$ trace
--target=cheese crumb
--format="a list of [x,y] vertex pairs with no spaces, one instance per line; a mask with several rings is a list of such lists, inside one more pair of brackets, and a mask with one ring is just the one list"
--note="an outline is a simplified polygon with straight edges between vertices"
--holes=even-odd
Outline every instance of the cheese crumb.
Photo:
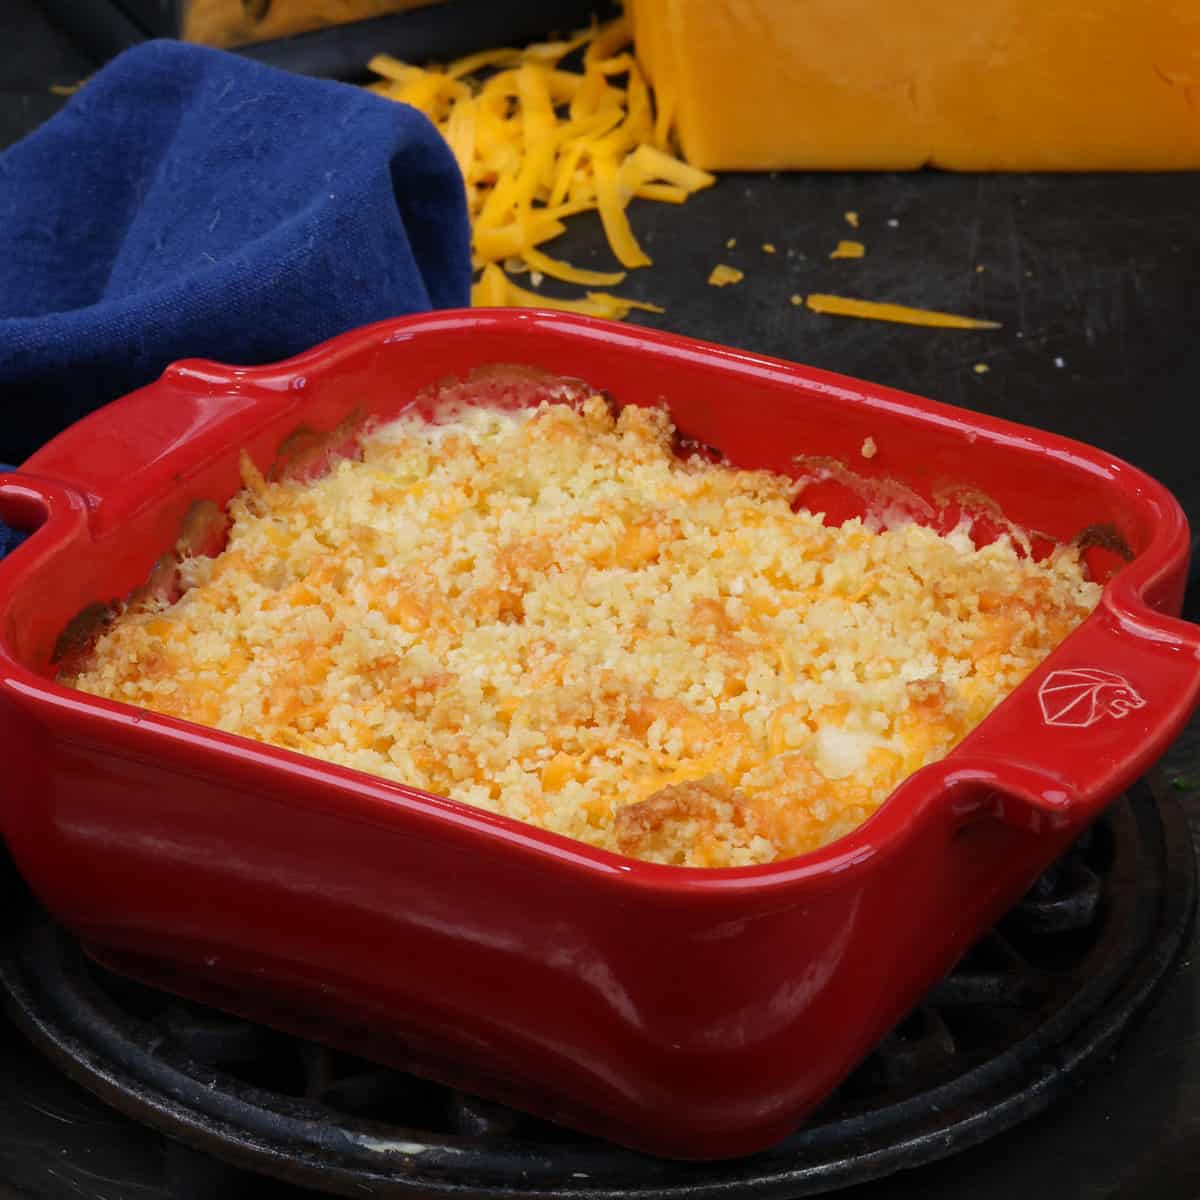
[[877,445],[873,437],[869,436],[863,441],[860,451],[861,455],[864,459],[872,459],[877,454]]
[[726,240],[725,245],[727,249],[732,249],[736,247],[737,240],[735,237],[731,237]]
[[804,298],[799,294],[791,294],[790,301],[791,305],[798,307],[802,306],[804,302]]
[[985,363],[980,362],[975,364],[972,369],[978,375],[982,375],[988,373],[990,369],[989,365]]
[[863,243],[849,240],[841,240],[829,256],[832,259],[856,259],[864,257],[866,251]]
[[771,254],[776,254],[776,246],[772,243],[763,243],[761,248],[764,253]]
[[859,213],[853,210],[849,210],[844,213],[844,218],[848,225],[857,230],[860,226]]
[[744,278],[744,272],[736,268],[724,264],[720,264],[714,267],[707,280],[710,286],[723,287],[741,282]]

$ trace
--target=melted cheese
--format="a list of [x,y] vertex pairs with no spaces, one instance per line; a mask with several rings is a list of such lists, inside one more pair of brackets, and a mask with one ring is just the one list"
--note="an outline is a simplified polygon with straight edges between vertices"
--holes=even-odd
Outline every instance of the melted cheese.
[[[598,292],[587,292],[584,299],[572,300],[549,296],[522,288],[512,282],[498,266],[489,263],[484,269],[480,279],[473,287],[472,296],[474,306],[492,306],[541,307],[612,319],[622,319],[634,308],[661,314],[664,309],[649,303]],[[592,274],[549,259],[561,272],[561,276],[573,275],[576,282],[586,282],[586,276]]]

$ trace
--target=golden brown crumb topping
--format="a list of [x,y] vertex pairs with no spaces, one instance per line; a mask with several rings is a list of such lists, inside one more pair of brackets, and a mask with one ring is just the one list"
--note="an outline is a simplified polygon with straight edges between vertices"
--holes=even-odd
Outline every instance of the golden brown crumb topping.
[[578,407],[553,403],[518,413],[471,407],[436,425],[406,416],[366,438],[361,462],[344,461],[315,483],[266,482],[247,464],[245,490],[231,502],[229,546],[217,557],[187,559],[183,597],[154,611],[126,610],[99,640],[83,671],[66,680],[85,691],[248,736],[414,786],[641,859],[696,866],[735,866],[769,862],[818,848],[864,821],[904,776],[949,751],[1081,621],[1100,599],[1073,550],[1062,548],[1040,563],[1020,556],[1007,537],[977,550],[964,529],[944,536],[912,524],[875,533],[855,519],[835,529],[792,505],[797,485],[785,477],[676,456],[669,419],[662,411],[627,406],[618,417],[598,396]]

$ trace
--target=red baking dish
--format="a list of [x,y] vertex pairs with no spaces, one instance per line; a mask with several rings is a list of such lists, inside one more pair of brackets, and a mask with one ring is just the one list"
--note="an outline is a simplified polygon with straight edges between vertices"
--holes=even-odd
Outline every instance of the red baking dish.
[[[526,309],[420,315],[353,331],[283,364],[241,369],[192,360],[71,427],[0,483],[0,517],[35,532],[0,565],[0,735],[7,777],[0,826],[13,858],[40,901],[105,965],[153,984],[661,1155],[702,1158],[752,1153],[789,1133],[1112,799],[1163,752],[1198,704],[1200,628],[1178,621],[1189,547],[1186,520],[1172,496],[1141,472],[1093,448],[851,379],[657,332]],[[922,520],[951,523],[969,498],[1046,537],[1127,549],[1128,562],[1097,548],[1094,568],[1109,575],[1099,609],[952,754],[907,779],[865,825],[815,854],[764,867],[701,871],[627,860],[500,817],[285,751],[76,692],[53,682],[50,655],[63,626],[88,603],[127,594],[173,542],[193,501],[225,502],[238,488],[241,449],[264,467],[299,424],[328,431],[356,410],[390,418],[427,385],[500,361],[585,379],[623,403],[668,404],[681,430],[743,465],[798,473],[797,454],[826,463],[805,501],[840,518],[864,506],[839,460],[867,479],[899,481]],[[868,462],[858,452],[868,436],[879,448]]]

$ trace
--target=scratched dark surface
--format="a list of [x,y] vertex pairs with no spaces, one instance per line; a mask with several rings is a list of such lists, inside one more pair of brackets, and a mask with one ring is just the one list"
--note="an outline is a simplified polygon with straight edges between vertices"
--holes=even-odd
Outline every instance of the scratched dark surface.
[[[1200,175],[962,177],[922,174],[907,176],[728,177],[681,209],[638,203],[630,218],[656,266],[633,274],[620,291],[666,305],[667,313],[645,322],[859,376],[1091,441],[1143,467],[1173,488],[1195,525],[1200,519],[1195,408],[1200,400],[1200,316],[1195,298]],[[848,1200],[934,1200],[969,1195],[975,1200],[1058,1194],[1077,1200],[1192,1200],[1200,1194],[1200,938],[1194,936],[1183,962],[1152,1011],[1084,1085],[1037,1120],[944,1163],[842,1193]],[[0,1200],[167,1198],[161,1142],[54,1074],[0,1016]],[[47,86],[75,82],[95,65],[40,17],[29,0],[0,2],[0,145],[8,144],[51,115],[62,102]],[[788,302],[811,291],[842,293],[982,316],[1004,323],[998,332],[936,331],[816,316]],[[583,266],[609,262],[596,222],[583,218],[553,248]],[[1200,741],[1195,723],[1167,757],[1168,772],[1187,781],[1200,776]],[[745,270],[744,283],[720,290],[706,286],[707,274],[720,261]],[[857,237],[868,249],[862,261],[830,261],[827,254],[842,237]],[[1200,790],[1180,790],[1198,845],[1200,840]],[[298,1196],[307,1193],[264,1183],[255,1197]],[[1186,615],[1200,620],[1200,599],[1193,590]],[[855,233],[842,216],[850,209],[861,217]],[[201,1180],[190,1194],[207,1196]]]

